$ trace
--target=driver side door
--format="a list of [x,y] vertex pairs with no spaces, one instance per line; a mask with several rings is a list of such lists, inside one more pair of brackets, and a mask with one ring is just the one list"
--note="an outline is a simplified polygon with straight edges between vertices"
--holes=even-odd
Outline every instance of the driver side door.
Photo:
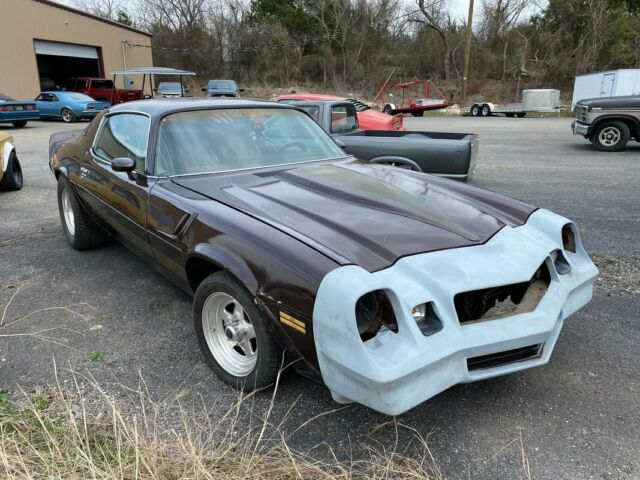
[[[87,152],[81,166],[79,183],[84,199],[107,228],[118,237],[120,241],[139,254],[150,259],[152,256],[146,230],[147,212],[149,193],[155,182],[155,178],[149,177],[146,168],[146,162],[150,123],[150,117],[136,113],[116,113],[104,117],[96,135],[92,148]],[[135,161],[136,167],[133,172],[117,172],[112,169],[112,162],[117,158],[127,157]]]

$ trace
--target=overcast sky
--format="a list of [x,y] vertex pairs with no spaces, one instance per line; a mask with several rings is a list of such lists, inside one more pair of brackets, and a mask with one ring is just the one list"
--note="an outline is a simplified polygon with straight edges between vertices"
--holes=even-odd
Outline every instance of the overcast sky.
[[[448,0],[450,11],[453,17],[457,19],[466,19],[468,14],[469,0]],[[475,0],[474,7],[474,11],[476,15],[480,12],[482,0]],[[536,11],[536,9],[532,9],[527,12],[526,16],[530,15]],[[546,4],[546,0],[539,3]]]

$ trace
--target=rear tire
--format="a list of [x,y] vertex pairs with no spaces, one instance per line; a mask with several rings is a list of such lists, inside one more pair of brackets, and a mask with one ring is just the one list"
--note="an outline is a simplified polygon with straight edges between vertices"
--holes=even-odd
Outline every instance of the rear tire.
[[20,190],[23,186],[23,177],[22,170],[15,151],[12,151],[10,154],[7,168],[0,182],[0,190],[9,191],[15,191]]
[[17,128],[22,128],[26,126],[27,125],[27,121],[14,121],[16,122],[12,122],[13,126]]
[[518,112],[520,113],[516,113],[517,118],[524,118],[526,116],[526,112]]
[[251,295],[241,283],[230,272],[222,271],[213,274],[204,279],[198,287],[194,297],[194,328],[201,351],[206,361],[222,381],[236,388],[249,392],[273,384],[276,378],[281,353],[269,331],[267,319],[260,312]]
[[85,250],[97,247],[106,242],[107,235],[87,214],[78,201],[75,194],[70,185],[69,181],[61,174],[58,180],[58,185],[57,192],[59,211],[64,233],[69,244],[76,250]]
[[383,113],[387,114],[388,115],[393,115],[393,113],[392,109],[390,105],[385,105],[384,110],[383,108]]
[[606,121],[596,126],[591,136],[590,140],[598,150],[612,152],[618,151],[624,148],[630,139],[630,132],[629,128],[625,123],[618,121]]
[[472,116],[476,117],[480,115],[480,106],[477,104],[473,104],[470,110],[471,117]]
[[70,109],[65,107],[61,111],[61,116],[62,120],[66,123],[73,123],[77,121],[77,116]]
[[489,105],[487,104],[483,104],[480,111],[480,115],[483,117],[487,117],[491,115],[491,109]]

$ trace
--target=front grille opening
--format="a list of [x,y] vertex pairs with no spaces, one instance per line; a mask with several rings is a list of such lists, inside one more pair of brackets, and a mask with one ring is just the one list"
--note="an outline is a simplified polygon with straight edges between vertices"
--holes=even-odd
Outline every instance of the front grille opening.
[[538,344],[501,352],[474,357],[467,359],[467,367],[469,372],[494,368],[510,364],[533,360],[541,357],[543,352],[544,344]]
[[459,322],[465,324],[482,321],[494,320],[518,314],[531,312],[535,309],[549,287],[550,281],[550,276],[547,264],[543,263],[528,282],[519,283],[460,293],[454,296],[454,302]]

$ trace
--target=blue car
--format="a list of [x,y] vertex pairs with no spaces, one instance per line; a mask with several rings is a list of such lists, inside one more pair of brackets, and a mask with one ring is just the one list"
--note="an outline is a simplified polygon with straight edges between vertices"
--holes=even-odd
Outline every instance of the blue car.
[[62,91],[47,91],[42,93],[36,98],[36,102],[39,109],[41,118],[61,118],[64,122],[69,123],[75,122],[81,119],[91,119],[101,111],[112,106],[107,102],[97,101],[90,97],[81,93]]
[[26,126],[29,120],[38,120],[40,116],[36,102],[32,101],[17,101],[1,93],[0,94],[0,123],[10,123],[17,127],[22,127]]

